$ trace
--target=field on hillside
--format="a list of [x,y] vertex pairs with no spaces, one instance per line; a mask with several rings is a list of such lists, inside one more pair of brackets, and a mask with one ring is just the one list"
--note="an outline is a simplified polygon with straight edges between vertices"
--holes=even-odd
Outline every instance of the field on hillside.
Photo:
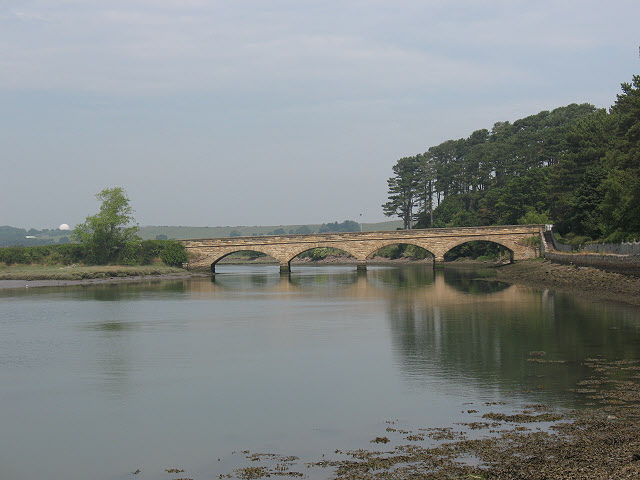
[[[211,227],[167,226],[146,226],[140,227],[139,235],[144,239],[155,239],[157,235],[164,235],[171,239],[188,239],[229,237],[234,231],[238,232],[241,236],[265,235],[280,229],[284,230],[287,234],[292,233],[303,225],[279,225],[277,226],[233,226]],[[393,220],[393,221],[374,223],[362,223],[363,231],[384,231],[395,230],[402,227],[402,220]],[[317,233],[322,224],[307,224],[306,226],[313,232]]]

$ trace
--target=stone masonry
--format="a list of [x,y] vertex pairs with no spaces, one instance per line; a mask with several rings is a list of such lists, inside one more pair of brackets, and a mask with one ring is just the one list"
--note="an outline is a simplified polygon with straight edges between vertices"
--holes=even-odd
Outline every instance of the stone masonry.
[[518,225],[513,226],[473,227],[404,230],[378,232],[361,232],[300,235],[282,235],[182,240],[190,256],[189,269],[210,268],[215,273],[215,264],[221,259],[234,252],[250,250],[263,253],[272,257],[280,263],[281,272],[290,272],[290,261],[298,255],[313,248],[324,247],[339,249],[352,255],[357,261],[358,269],[366,269],[367,259],[384,246],[398,244],[409,244],[421,247],[433,254],[435,263],[444,262],[444,254],[458,245],[472,241],[489,241],[502,245],[511,251],[511,261],[533,258],[537,255],[536,249],[526,241],[534,236],[541,236],[544,225]]

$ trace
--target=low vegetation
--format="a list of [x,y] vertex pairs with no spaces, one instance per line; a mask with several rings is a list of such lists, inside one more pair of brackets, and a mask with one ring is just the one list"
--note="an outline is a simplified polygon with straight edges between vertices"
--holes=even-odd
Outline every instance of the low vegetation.
[[106,266],[64,265],[42,265],[38,264],[0,265],[0,280],[70,280],[103,279],[157,275],[164,275],[185,272],[181,269],[157,262],[152,265],[125,266],[113,265]]
[[[64,244],[27,247],[10,247],[0,248],[0,263],[7,266],[18,265],[58,265],[67,266],[76,264],[89,265],[98,265],[84,244]],[[171,240],[147,240],[143,241],[131,241],[118,248],[108,263],[114,265],[125,265],[129,266],[150,265],[159,260],[169,266],[180,266],[187,261],[187,255],[183,245],[179,242]]]
[[[184,246],[179,242],[172,240],[142,240],[137,234],[138,226],[133,224],[132,209],[123,189],[117,188],[106,189],[95,196],[102,202],[98,213],[89,217],[73,231],[72,239],[75,243],[0,248],[0,265],[3,265],[1,278],[7,279],[18,278],[47,278],[74,279],[155,274],[159,272],[166,273],[166,267],[180,267],[188,258]],[[23,268],[11,268],[17,265],[31,266],[31,270]],[[44,269],[45,266],[57,266],[58,270]],[[123,267],[137,267],[129,270]],[[95,266],[105,266],[105,268],[95,268]]]

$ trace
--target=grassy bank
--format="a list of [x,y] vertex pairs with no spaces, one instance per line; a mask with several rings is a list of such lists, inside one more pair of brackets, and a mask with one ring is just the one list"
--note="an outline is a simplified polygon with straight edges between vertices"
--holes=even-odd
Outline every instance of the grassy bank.
[[84,266],[72,265],[68,266],[64,265],[20,265],[8,266],[0,265],[0,280],[70,280],[101,279],[146,276],[153,276],[170,274],[175,273],[186,273],[183,269],[168,266],[160,263],[155,265],[129,266]]

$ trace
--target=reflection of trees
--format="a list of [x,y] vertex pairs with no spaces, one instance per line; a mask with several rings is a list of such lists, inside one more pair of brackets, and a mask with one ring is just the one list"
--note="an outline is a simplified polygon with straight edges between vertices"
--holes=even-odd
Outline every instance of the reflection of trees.
[[44,295],[61,293],[76,300],[116,301],[129,298],[137,298],[149,292],[175,293],[180,294],[188,290],[188,280],[183,280],[142,280],[133,282],[125,281],[118,283],[99,283],[89,284],[45,287],[12,289],[0,289],[0,298]]
[[430,265],[421,265],[419,266],[410,266],[395,268],[386,268],[372,271],[370,275],[373,283],[386,288],[425,287],[433,284],[435,279],[434,270]]
[[187,289],[185,281],[165,280],[155,280],[151,281],[144,281],[133,283],[126,283],[102,284],[80,287],[84,294],[78,299],[100,301],[117,301],[127,299],[137,299],[150,292],[167,293],[182,293]]
[[498,292],[509,287],[509,285],[503,282],[493,281],[486,281],[479,279],[477,270],[455,269],[445,268],[443,273],[445,282],[456,289],[464,293],[473,294],[486,294]]
[[[517,393],[529,389],[538,389],[544,395],[564,396],[587,372],[580,364],[585,359],[599,354],[607,358],[637,358],[640,354],[640,333],[632,322],[637,322],[637,313],[624,306],[596,304],[582,301],[574,297],[517,289],[515,295],[496,295],[496,301],[463,302],[439,301],[436,296],[425,296],[409,291],[400,291],[388,300],[388,313],[395,352],[407,381],[422,384],[432,382],[434,377],[457,384],[461,388],[488,388]],[[530,356],[530,352],[547,352],[541,357]],[[564,361],[567,363],[549,363],[549,361]],[[612,322],[618,330],[611,330]]]
[[[256,289],[260,290],[272,288],[282,281],[278,275],[273,275],[268,269],[260,272],[248,272],[242,275],[224,274],[216,274],[210,278],[210,286],[214,285],[214,289],[219,289],[233,291],[241,291],[251,289]],[[192,282],[192,291],[194,286],[198,282]],[[201,285],[204,289],[208,289],[206,285]]]
[[[313,288],[320,287],[336,289],[340,289],[357,283],[359,278],[358,272],[352,267],[347,270],[341,271],[337,273],[327,272],[319,272],[312,275],[291,275],[289,279],[291,284],[297,287],[304,288]],[[332,268],[336,267],[328,267]]]
[[348,287],[356,284],[363,278],[353,267],[331,266],[303,266],[293,274],[283,275],[273,268],[262,266],[259,272],[247,272],[245,267],[239,273],[225,274],[217,274],[210,279],[209,286],[193,278],[191,284],[191,290],[204,291],[210,290],[243,291],[251,288],[255,288],[278,292],[285,292],[306,289],[332,290],[340,294],[344,293],[344,287]]

